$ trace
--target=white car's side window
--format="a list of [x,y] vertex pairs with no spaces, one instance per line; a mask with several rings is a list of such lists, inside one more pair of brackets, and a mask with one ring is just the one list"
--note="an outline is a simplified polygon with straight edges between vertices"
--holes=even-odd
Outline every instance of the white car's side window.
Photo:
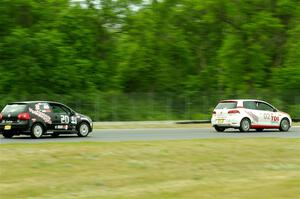
[[262,102],[259,102],[258,104],[258,108],[257,106],[258,110],[266,111],[270,111],[273,112],[273,108],[267,104]]
[[257,105],[255,101],[245,101],[244,100],[243,105],[244,108],[256,110],[257,109]]

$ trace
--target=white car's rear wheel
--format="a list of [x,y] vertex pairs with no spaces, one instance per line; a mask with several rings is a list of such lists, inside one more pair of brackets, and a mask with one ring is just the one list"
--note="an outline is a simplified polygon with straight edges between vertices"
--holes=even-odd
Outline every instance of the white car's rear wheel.
[[243,120],[241,121],[239,130],[242,132],[246,132],[250,130],[251,124],[250,120],[247,118],[243,118],[245,119],[241,119]]

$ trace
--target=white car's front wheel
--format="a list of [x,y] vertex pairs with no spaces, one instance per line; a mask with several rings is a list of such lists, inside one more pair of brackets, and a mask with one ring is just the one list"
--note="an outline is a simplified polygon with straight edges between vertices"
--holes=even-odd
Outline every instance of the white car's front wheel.
[[241,119],[243,120],[241,121],[239,130],[242,132],[246,132],[250,130],[251,124],[250,120],[247,118],[243,118],[245,119]]
[[288,119],[286,118],[284,118],[283,120],[282,118],[279,129],[281,131],[285,131],[285,132],[289,130],[290,126],[290,123]]

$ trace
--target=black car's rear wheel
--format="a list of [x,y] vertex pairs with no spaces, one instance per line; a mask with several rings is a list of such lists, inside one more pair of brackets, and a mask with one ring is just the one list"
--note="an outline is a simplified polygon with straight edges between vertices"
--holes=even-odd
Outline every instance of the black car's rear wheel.
[[12,138],[14,135],[12,132],[8,131],[4,131],[2,134],[4,138]]
[[84,122],[82,122],[78,127],[78,131],[77,135],[81,137],[85,137],[88,136],[88,135],[90,131],[90,127],[88,123]]
[[38,123],[37,123],[33,125],[31,129],[31,137],[34,138],[38,138],[42,137],[42,136],[44,133],[44,129],[42,125]]

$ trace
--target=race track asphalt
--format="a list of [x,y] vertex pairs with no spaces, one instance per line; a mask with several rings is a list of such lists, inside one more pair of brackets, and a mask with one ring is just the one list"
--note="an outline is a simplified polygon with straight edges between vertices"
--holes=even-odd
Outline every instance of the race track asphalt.
[[162,140],[179,140],[198,139],[221,138],[230,138],[263,137],[286,138],[300,138],[300,126],[296,127],[292,127],[288,132],[281,132],[277,130],[268,130],[261,132],[252,131],[245,133],[240,132],[237,130],[227,130],[222,133],[215,132],[213,128],[176,128],[154,129],[111,129],[95,130],[87,137],[82,138],[75,135],[62,135],[57,138],[53,138],[50,136],[45,136],[39,139],[32,139],[28,136],[16,136],[10,139],[6,139],[0,136],[0,144],[11,143],[30,143],[53,142],[86,142],[95,141],[110,142],[133,141],[139,141]]

